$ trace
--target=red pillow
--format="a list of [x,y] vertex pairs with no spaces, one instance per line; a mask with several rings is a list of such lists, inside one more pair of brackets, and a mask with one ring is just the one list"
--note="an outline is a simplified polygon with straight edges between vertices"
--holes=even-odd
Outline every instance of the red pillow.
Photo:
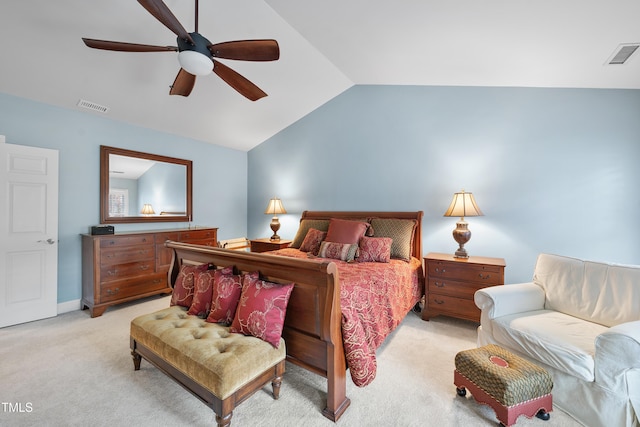
[[240,299],[230,331],[256,337],[272,344],[275,348],[279,347],[288,301],[294,286],[293,282],[285,285],[261,280],[254,274],[243,275],[243,287]]
[[211,310],[206,320],[207,322],[216,323],[221,323],[228,325],[232,324],[242,289],[242,276],[233,274],[233,267],[227,267],[223,269],[215,270],[214,274],[213,289],[211,304]]
[[208,264],[195,265],[197,266],[187,265],[182,265],[174,285],[170,306],[176,305],[189,308],[192,304],[194,292],[194,273],[208,270]]
[[354,244],[358,244],[359,240],[365,233],[370,224],[366,222],[339,219],[333,218],[330,222],[325,240],[329,242]]
[[327,232],[322,231],[312,228],[308,230],[308,231],[299,249],[300,251],[305,252],[309,252],[313,254],[313,255],[317,255],[320,248],[321,243],[326,238]]
[[390,262],[391,250],[393,239],[386,237],[362,237],[359,244],[359,255],[356,261],[361,262],[381,262],[386,263]]
[[211,307],[214,276],[213,278],[213,270],[208,270],[206,271],[194,273],[194,292],[192,304],[186,314],[195,315],[205,319],[209,313]]

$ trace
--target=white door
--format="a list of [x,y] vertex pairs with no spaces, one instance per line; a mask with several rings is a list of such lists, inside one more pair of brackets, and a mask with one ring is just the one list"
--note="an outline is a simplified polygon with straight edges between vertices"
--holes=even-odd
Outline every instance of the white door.
[[0,327],[8,326],[57,315],[58,204],[58,151],[54,150],[0,143]]

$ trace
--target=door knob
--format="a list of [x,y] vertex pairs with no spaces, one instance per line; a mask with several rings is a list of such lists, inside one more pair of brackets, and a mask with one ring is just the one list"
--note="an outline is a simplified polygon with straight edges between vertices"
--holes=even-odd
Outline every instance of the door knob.
[[46,243],[50,245],[53,245],[55,242],[55,240],[54,240],[50,238],[46,240],[38,240],[38,242],[42,243]]

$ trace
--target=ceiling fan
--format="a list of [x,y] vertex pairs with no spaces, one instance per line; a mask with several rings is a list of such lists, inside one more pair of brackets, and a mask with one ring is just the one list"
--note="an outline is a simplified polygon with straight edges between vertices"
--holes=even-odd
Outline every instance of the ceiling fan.
[[279,47],[277,41],[272,39],[231,41],[213,44],[198,32],[198,0],[195,0],[195,31],[189,34],[162,0],[137,0],[140,4],[160,22],[177,35],[177,46],[159,46],[83,38],[84,43],[91,48],[115,51],[130,52],[152,52],[175,51],[179,52],[178,59],[181,67],[170,90],[170,95],[176,95],[189,96],[195,84],[196,76],[208,75],[212,71],[233,88],[248,99],[255,101],[267,95],[260,88],[238,73],[215,59],[219,58],[250,61],[273,61],[279,59]]

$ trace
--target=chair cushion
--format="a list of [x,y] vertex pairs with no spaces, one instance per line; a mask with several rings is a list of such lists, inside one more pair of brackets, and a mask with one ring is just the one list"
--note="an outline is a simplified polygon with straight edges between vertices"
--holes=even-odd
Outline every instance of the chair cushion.
[[594,381],[595,375],[594,355],[595,351],[595,338],[609,328],[558,312],[549,310],[538,310],[500,317],[492,321],[493,333],[496,342],[525,355],[530,355],[533,359],[538,360],[550,366],[586,381]]

